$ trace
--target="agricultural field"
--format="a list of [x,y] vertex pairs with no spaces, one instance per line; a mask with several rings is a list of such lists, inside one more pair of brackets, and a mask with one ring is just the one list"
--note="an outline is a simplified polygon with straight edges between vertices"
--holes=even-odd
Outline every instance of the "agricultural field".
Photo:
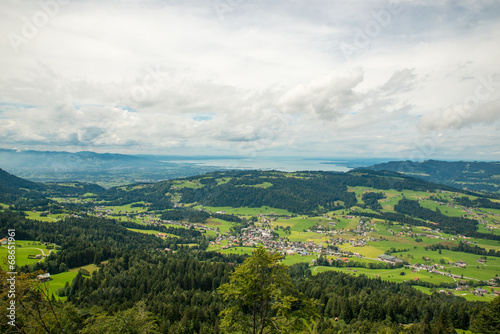
[[139,229],[127,228],[127,230],[128,230],[139,233],[150,234],[155,235],[161,232],[154,230],[145,230]]
[[58,297],[57,292],[60,288],[64,288],[67,282],[70,284],[77,275],[79,271],[69,271],[62,273],[51,275],[51,280],[40,284],[42,289],[48,289],[48,295],[51,296],[53,295],[56,299],[65,300],[68,298],[66,297]]
[[70,269],[69,271],[53,275],[51,275],[51,280],[40,284],[41,288],[48,289],[49,296],[54,295],[55,298],[61,300],[66,300],[68,297],[61,297],[57,295],[57,291],[61,288],[65,287],[66,283],[70,284],[77,275],[80,269],[83,269],[89,272],[90,275],[95,271],[100,268],[94,264],[84,266]]
[[215,218],[209,218],[204,225],[209,226],[207,227],[215,228],[217,229],[219,233],[223,234],[227,232],[229,232],[230,229],[234,224],[230,222],[221,219]]
[[[97,265],[93,264],[90,264],[85,266],[69,269],[70,272],[76,272],[78,273],[80,269],[83,269],[89,272],[89,274],[91,274],[95,271],[99,270],[99,268]],[[103,263],[105,263],[104,261]]]
[[140,229],[126,228],[129,230],[134,232],[147,234],[156,235],[159,233],[161,233],[167,236],[168,237],[179,238],[179,236],[173,234],[167,233],[162,232],[154,230],[144,230]]
[[119,206],[106,206],[100,207],[100,211],[101,211],[105,212],[110,211],[114,213],[143,213],[147,211],[147,209],[143,207],[131,207],[132,205],[137,204],[144,204],[143,200],[140,202],[130,203],[130,204]]
[[57,214],[45,216],[41,216],[41,214],[44,212],[40,212],[26,211],[27,217],[28,218],[30,219],[37,220],[45,222],[53,222],[63,218],[66,214]]
[[179,180],[173,182],[173,187],[174,189],[191,188],[196,189],[204,187],[202,186],[205,186],[197,181]]
[[325,271],[340,271],[355,276],[364,275],[368,277],[375,278],[400,283],[412,280],[419,280],[425,282],[433,283],[437,284],[442,283],[449,283],[453,284],[454,280],[452,278],[440,275],[433,274],[425,271],[413,272],[409,269],[371,269],[352,267],[330,267],[318,266],[311,268],[313,275]]
[[[41,243],[36,241],[16,240],[16,262],[17,266],[29,265],[40,261],[44,259],[37,259],[33,258],[37,255],[41,255],[42,256],[47,255],[51,252],[58,252],[53,249],[47,249],[47,246]],[[6,259],[8,254],[8,250],[6,245],[2,245],[0,248],[0,259]],[[2,264],[3,269],[7,267]]]
[[434,211],[438,209],[445,215],[455,217],[460,217],[466,214],[466,212],[460,208],[451,207],[444,205],[442,205],[430,200],[422,200],[418,203],[423,207],[430,209]]
[[194,209],[202,208],[207,211],[213,213],[220,212],[224,212],[227,214],[233,214],[241,216],[255,216],[259,214],[268,215],[273,213],[277,215],[287,215],[291,216],[292,214],[286,210],[274,208],[269,207],[265,206],[258,208],[253,208],[245,207],[241,208],[225,207],[198,206],[195,206]]
[[[435,231],[423,226],[410,226],[411,230],[419,236],[415,237],[406,236],[409,230],[407,226],[397,223],[388,223],[378,219],[368,219],[372,223],[367,227],[374,228],[363,235],[354,232],[360,221],[360,216],[347,217],[346,212],[336,211],[324,216],[298,216],[286,219],[281,217],[266,216],[266,223],[261,223],[260,217],[256,225],[265,228],[269,228],[275,232],[284,240],[303,243],[312,242],[325,246],[334,238],[343,238],[347,241],[337,245],[340,252],[348,252],[360,254],[361,258],[353,257],[349,261],[364,263],[380,263],[377,257],[392,249],[397,250],[392,254],[412,265],[417,264],[436,265],[438,271],[477,281],[486,281],[500,275],[500,258],[488,257],[484,265],[477,262],[482,256],[460,252],[456,252],[444,249],[440,252],[425,249],[426,246],[441,244],[452,247],[458,245],[459,240],[470,241],[466,239],[459,239],[453,235]],[[343,268],[324,267],[328,269],[316,269],[316,272],[324,270],[336,270],[348,272],[352,274],[364,274],[402,283],[410,277],[435,284],[455,282],[453,278],[447,276],[420,270],[414,273],[409,269],[393,269],[387,270],[359,268],[353,268],[356,272]],[[384,205],[393,199],[395,204],[402,196],[419,200],[421,205],[432,210],[438,209],[444,214],[453,217],[460,217],[466,213],[461,209],[439,204],[426,199],[437,194],[424,192],[406,191],[399,192],[392,190],[385,192],[387,198],[379,201]],[[205,209],[245,215],[265,214],[260,210],[256,211],[243,208],[218,207]],[[286,256],[283,262],[289,264],[304,262],[310,263],[318,257],[320,253],[311,253],[305,256],[298,255]],[[488,249],[500,250],[500,241],[474,239],[478,246]],[[223,228],[225,221],[210,218],[207,222],[207,226],[214,227],[218,224]],[[376,190],[364,187],[354,187],[350,189],[361,197],[363,192]],[[329,234],[321,234],[310,229],[317,225],[327,229]],[[242,253],[242,247],[223,249],[223,253]],[[362,246],[353,245],[352,240],[367,239],[366,245]],[[229,244],[224,240],[218,247],[210,246],[208,250],[218,250]],[[461,260],[467,263],[466,268],[460,268],[453,264]],[[223,233],[229,230],[229,225],[219,231]],[[251,248],[243,250],[245,254],[251,252]],[[442,197],[451,195],[440,193]],[[406,275],[399,275],[402,270]],[[272,209],[274,213],[279,210]],[[290,232],[285,232],[286,227]]]
[[[428,288],[428,287],[414,285],[413,288],[414,288],[425,293],[429,295],[433,293],[438,292],[441,290],[445,291],[445,293],[451,292],[454,295],[462,297],[469,301],[485,301],[489,302],[495,298],[495,295],[491,294],[486,294],[482,296],[472,294],[470,291],[466,290],[459,291],[451,289]],[[484,286],[483,288],[488,289],[489,287],[488,286]]]

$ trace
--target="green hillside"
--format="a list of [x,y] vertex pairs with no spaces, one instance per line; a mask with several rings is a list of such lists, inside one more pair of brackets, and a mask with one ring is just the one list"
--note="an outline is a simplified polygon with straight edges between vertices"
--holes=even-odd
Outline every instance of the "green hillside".
[[380,171],[384,170],[397,172],[416,177],[435,183],[449,185],[457,188],[475,191],[484,191],[494,193],[500,192],[500,162],[455,161],[457,162],[428,160],[423,162],[403,161],[394,161],[378,164],[365,168],[373,170]]

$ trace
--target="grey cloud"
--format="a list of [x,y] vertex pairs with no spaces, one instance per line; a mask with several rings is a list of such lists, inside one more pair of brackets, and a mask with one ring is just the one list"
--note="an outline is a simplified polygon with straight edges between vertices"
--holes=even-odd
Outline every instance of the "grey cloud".
[[453,130],[457,130],[479,124],[492,124],[500,119],[500,97],[494,100],[472,108],[464,104],[458,104],[444,110],[441,110],[423,115],[418,125],[419,129],[424,132],[432,131]]
[[381,88],[382,91],[390,92],[394,93],[395,92],[401,92],[408,91],[414,87],[416,77],[415,70],[406,68],[406,69],[399,70],[393,73],[393,74],[390,78]]
[[352,107],[362,99],[361,95],[353,91],[363,80],[363,72],[359,69],[344,75],[339,75],[334,73],[329,75],[298,86],[286,92],[278,102],[284,113],[312,113],[323,119],[331,120],[335,119],[349,111],[349,108]]

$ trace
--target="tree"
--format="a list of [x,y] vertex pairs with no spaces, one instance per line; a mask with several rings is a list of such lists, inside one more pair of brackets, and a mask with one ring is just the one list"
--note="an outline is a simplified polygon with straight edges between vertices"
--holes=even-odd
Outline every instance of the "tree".
[[500,296],[497,297],[490,303],[480,311],[477,315],[472,318],[471,325],[471,331],[479,333],[500,333]]
[[[47,333],[51,334],[64,332],[63,324],[65,316],[62,313],[61,303],[50,298],[47,286],[34,280],[38,274],[42,274],[41,271],[28,274],[20,273],[17,275],[10,274],[0,268],[0,332],[5,333],[23,333],[28,334],[43,333]],[[11,290],[11,286],[16,288]]]
[[114,333],[119,334],[129,333],[132,334],[160,334],[159,329],[155,318],[151,312],[146,311],[146,305],[144,301],[139,301],[133,308],[123,311],[117,312],[116,314],[109,316],[104,312],[96,315],[88,320],[89,324],[80,332],[83,334],[97,334],[101,333],[106,334]]
[[231,275],[230,282],[223,285],[219,288],[225,300],[230,302],[229,306],[221,312],[221,323],[220,327],[224,333],[249,333],[256,334],[284,332],[289,333],[300,332],[308,327],[318,315],[317,308],[319,302],[304,297],[292,284],[288,271],[288,267],[280,262],[283,257],[280,253],[271,253],[261,246],[241,265]]

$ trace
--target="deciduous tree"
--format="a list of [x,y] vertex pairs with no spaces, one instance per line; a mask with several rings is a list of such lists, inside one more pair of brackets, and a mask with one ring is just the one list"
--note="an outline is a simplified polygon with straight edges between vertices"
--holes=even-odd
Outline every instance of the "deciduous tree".
[[235,272],[231,275],[230,282],[221,286],[220,290],[225,300],[229,302],[228,307],[221,312],[221,330],[227,333],[250,333],[254,334],[273,333],[291,333],[300,332],[309,327],[314,319],[318,317],[317,308],[319,302],[306,298],[295,289],[287,272],[288,267],[281,263],[282,255],[278,253],[271,253],[261,246],[243,264],[236,268]]

